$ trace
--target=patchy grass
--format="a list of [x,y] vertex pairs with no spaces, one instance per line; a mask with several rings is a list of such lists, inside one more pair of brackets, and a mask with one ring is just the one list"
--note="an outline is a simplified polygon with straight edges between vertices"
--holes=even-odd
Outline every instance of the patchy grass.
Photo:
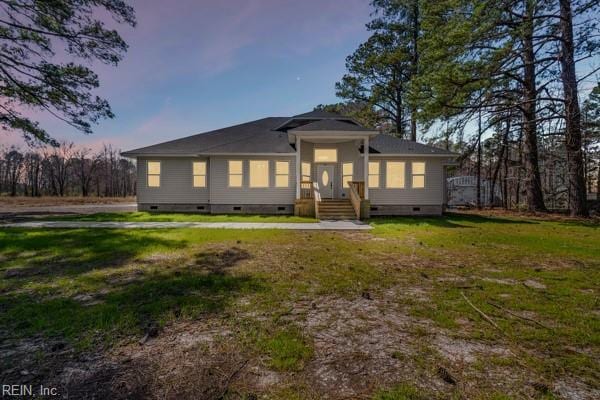
[[378,391],[372,400],[428,400],[432,398],[431,394],[428,395],[423,392],[423,390],[419,389],[412,385],[408,384],[400,384],[391,389],[387,390]]
[[207,214],[177,213],[161,213],[139,212],[109,212],[103,213],[52,216],[44,218],[45,220],[60,221],[86,221],[101,222],[106,221],[129,222],[283,222],[288,223],[317,222],[315,218],[300,217],[289,215],[257,215],[235,214],[221,214],[217,215]]
[[269,337],[263,337],[259,339],[258,347],[270,357],[269,364],[272,368],[282,371],[298,371],[302,369],[306,361],[311,355],[312,351],[306,340],[297,327],[293,327],[278,331],[273,335]]
[[[574,221],[557,221],[455,214],[440,218],[373,218],[373,232],[313,232],[180,229],[150,230],[76,229],[71,230],[3,229],[0,233],[0,339],[17,347],[19,356],[2,350],[0,364],[7,365],[3,381],[19,380],[22,369],[40,371],[33,382],[45,383],[53,377],[62,382],[63,366],[91,353],[120,366],[110,376],[93,378],[108,386],[144,371],[146,379],[130,384],[165,398],[175,386],[182,391],[190,380],[229,386],[206,388],[206,393],[228,393],[233,398],[365,398],[386,399],[457,398],[489,399],[520,398],[595,398],[600,377],[596,368],[600,359],[599,285],[600,279],[600,231],[598,225]],[[59,340],[76,351],[63,359],[51,350]],[[440,376],[439,367],[444,367],[458,383],[452,386]],[[114,365],[101,365],[97,371],[113,371]],[[136,342],[149,335],[150,344],[141,346]],[[465,297],[498,327],[468,304]],[[188,390],[191,399],[201,392]]]

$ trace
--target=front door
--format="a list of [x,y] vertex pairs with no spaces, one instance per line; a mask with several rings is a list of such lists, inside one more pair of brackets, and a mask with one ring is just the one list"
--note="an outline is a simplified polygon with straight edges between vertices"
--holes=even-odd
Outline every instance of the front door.
[[319,187],[322,198],[333,198],[334,190],[333,192],[334,184],[334,165],[317,165],[317,174]]

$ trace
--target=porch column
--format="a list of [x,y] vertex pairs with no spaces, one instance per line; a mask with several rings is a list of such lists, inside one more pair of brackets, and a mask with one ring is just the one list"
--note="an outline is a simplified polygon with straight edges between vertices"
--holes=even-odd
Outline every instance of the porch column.
[[364,198],[368,200],[369,198],[368,176],[369,153],[369,140],[368,136],[364,138],[364,139],[363,162],[364,160]]
[[295,168],[296,174],[296,199],[300,199],[301,195],[301,140],[299,136],[296,136],[296,164]]

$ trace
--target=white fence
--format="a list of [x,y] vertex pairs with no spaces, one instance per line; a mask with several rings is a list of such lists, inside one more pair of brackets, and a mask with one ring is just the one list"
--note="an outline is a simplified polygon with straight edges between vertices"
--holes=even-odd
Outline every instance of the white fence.
[[[448,206],[476,206],[477,202],[477,176],[458,176],[447,179],[448,202]],[[496,205],[502,202],[502,195],[499,183],[498,181],[494,190],[494,196],[491,196],[491,182],[482,178],[481,181],[481,204],[484,206]]]

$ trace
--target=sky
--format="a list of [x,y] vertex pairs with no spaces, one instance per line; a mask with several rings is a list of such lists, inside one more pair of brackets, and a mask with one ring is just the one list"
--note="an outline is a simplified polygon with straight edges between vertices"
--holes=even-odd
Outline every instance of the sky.
[[[74,142],[78,145],[98,149],[105,143],[127,150],[269,116],[288,116],[309,111],[316,105],[337,102],[334,85],[345,73],[345,58],[369,36],[364,25],[369,21],[371,10],[368,0],[172,0],[136,0],[131,2],[136,11],[137,27],[121,25],[117,29],[130,47],[124,59],[117,67],[93,64],[93,69],[100,75],[101,87],[93,93],[108,100],[115,115],[115,119],[99,121],[92,135],[85,135],[46,114],[34,114],[42,125],[55,138]],[[24,145],[18,134],[1,132],[1,143]]]

